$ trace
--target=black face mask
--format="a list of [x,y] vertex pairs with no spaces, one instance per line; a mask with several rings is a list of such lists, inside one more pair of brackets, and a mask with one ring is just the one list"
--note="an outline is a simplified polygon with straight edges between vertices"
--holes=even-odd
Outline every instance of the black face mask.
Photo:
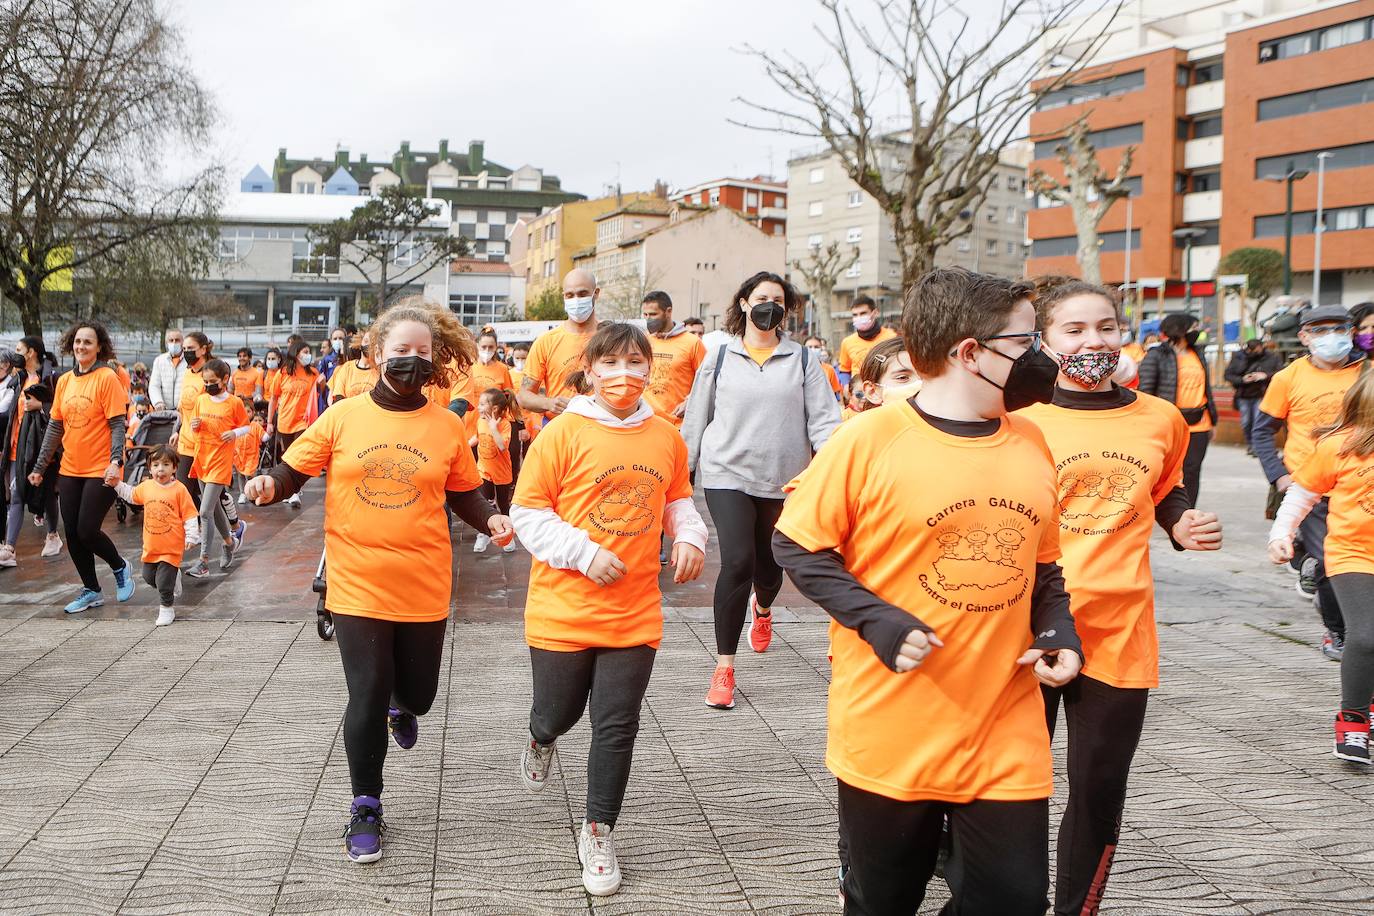
[[659,317],[646,319],[646,327],[649,333],[654,334],[660,334],[668,328],[667,318]]
[[210,394],[211,396],[215,396],[221,393],[223,389],[221,384],[217,383],[207,383],[205,386],[206,393]]
[[759,329],[763,331],[771,331],[777,328],[781,323],[785,314],[785,307],[781,304],[770,302],[755,304],[750,310],[750,321]]
[[1185,334],[1184,339],[1186,343],[1190,348],[1196,346],[1200,337],[1200,330],[1194,329]]
[[1059,369],[1058,363],[1043,352],[1035,349],[1028,349],[1016,359],[990,347],[983,347],[1013,363],[1004,386],[1000,385],[983,376],[979,377],[1002,390],[1005,409],[1010,413],[1037,403],[1048,403],[1052,400]]
[[361,358],[362,354],[362,350],[361,346],[353,346],[348,349],[348,357],[352,360],[357,360]]
[[435,368],[432,362],[418,356],[408,356],[404,357],[392,357],[385,363],[385,375],[390,386],[402,397],[412,397],[434,376]]

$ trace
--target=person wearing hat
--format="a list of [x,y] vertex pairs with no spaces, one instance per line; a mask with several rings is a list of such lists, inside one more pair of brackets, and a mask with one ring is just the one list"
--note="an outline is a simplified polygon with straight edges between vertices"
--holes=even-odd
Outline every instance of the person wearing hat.
[[1177,313],[1168,315],[1160,322],[1161,343],[1145,354],[1138,371],[1139,391],[1159,397],[1176,405],[1189,425],[1189,445],[1183,469],[1183,485],[1188,495],[1190,507],[1196,507],[1199,498],[1201,469],[1218,417],[1203,350],[1198,343],[1200,336],[1196,316]]
[[[1298,338],[1308,352],[1274,375],[1264,397],[1252,434],[1252,446],[1270,483],[1284,493],[1292,483],[1292,475],[1316,450],[1314,432],[1338,419],[1343,398],[1367,365],[1366,353],[1353,345],[1353,323],[1344,307],[1327,305],[1308,309],[1300,314]],[[1298,528],[1301,547],[1292,561],[1299,572],[1298,590],[1316,602],[1326,630],[1321,650],[1328,658],[1339,660],[1343,651],[1345,627],[1338,601],[1327,580],[1324,567],[1328,504],[1323,498]],[[1281,457],[1276,446],[1274,434],[1286,422],[1289,433]]]

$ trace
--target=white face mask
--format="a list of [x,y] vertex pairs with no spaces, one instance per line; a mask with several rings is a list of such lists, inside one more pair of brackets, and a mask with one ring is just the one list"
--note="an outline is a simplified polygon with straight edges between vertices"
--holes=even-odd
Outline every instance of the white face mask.
[[525,364],[525,359],[521,358],[515,358],[513,362],[514,368],[518,370],[523,371]]
[[170,356],[175,357],[180,356],[182,352],[182,343],[178,341],[169,343],[167,351]]
[[479,360],[484,364],[489,364],[495,355],[495,351],[488,349],[479,349],[478,352]]
[[266,361],[266,366],[270,369],[274,369],[278,368],[279,364],[279,360],[276,358],[268,358]]
[[595,301],[593,296],[571,298],[565,300],[565,309],[570,319],[579,324],[586,322],[593,312],[595,307]]
[[309,366],[313,360],[312,354],[307,351],[303,351],[297,358],[302,366]]

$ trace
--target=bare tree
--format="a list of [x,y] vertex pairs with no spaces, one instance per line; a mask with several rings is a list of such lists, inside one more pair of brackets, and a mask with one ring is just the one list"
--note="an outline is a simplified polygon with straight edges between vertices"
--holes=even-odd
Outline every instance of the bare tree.
[[312,252],[310,261],[315,273],[327,273],[341,261],[348,264],[375,286],[377,311],[384,307],[390,294],[427,273],[435,267],[467,254],[470,248],[466,240],[431,228],[431,222],[443,209],[425,202],[422,190],[395,186],[382,188],[378,194],[356,208],[349,216],[311,229],[308,234]]
[[210,100],[185,61],[180,35],[164,20],[154,0],[9,0],[0,7],[0,292],[18,306],[26,333],[42,334],[45,278],[62,271],[79,275],[115,264],[126,246],[204,222],[215,213],[221,169],[212,164],[184,177],[170,176],[168,161],[178,148],[205,149],[214,115]]
[[851,246],[846,250],[837,242],[831,242],[827,247],[812,246],[805,260],[796,259],[791,262],[791,267],[803,277],[811,297],[814,322],[813,333],[826,341],[827,345],[833,345],[834,325],[832,315],[834,290],[842,273],[856,263],[860,255],[859,245]]
[[[938,248],[971,231],[972,220],[960,220],[960,212],[976,211],[988,194],[989,180],[1004,148],[1025,133],[1025,119],[1041,97],[1068,84],[1096,49],[1119,4],[1104,11],[1099,0],[1003,0],[996,16],[980,17],[981,34],[972,34],[973,20],[949,0],[870,0],[875,24],[862,21],[838,0],[818,0],[827,17],[817,30],[843,71],[834,85],[820,67],[793,54],[747,47],[792,107],[782,107],[737,98],[756,113],[774,119],[772,124],[732,121],[740,126],[821,141],[826,152],[838,158],[850,179],[877,201],[890,220],[900,256],[904,288],[932,266]],[[880,129],[875,106],[889,102],[894,91],[904,94],[899,126],[893,130]]]
[[1028,183],[1031,191],[1069,206],[1074,220],[1078,245],[1077,256],[1083,280],[1095,284],[1101,284],[1099,225],[1115,201],[1131,195],[1127,180],[1135,149],[1134,145],[1126,147],[1114,174],[1108,174],[1097,159],[1096,150],[1088,139],[1087,118],[1083,117],[1074,121],[1063,141],[1056,146],[1056,154],[1064,169],[1065,177],[1061,182],[1039,169],[1033,170]]
[[664,269],[650,264],[643,273],[636,269],[625,269],[599,280],[601,291],[598,301],[598,316],[603,319],[627,319],[640,317],[643,298],[648,292],[661,286],[666,273]]

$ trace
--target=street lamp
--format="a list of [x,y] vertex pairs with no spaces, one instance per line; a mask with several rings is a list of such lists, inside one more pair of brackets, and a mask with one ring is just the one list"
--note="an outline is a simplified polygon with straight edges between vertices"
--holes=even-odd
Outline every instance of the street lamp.
[[1320,305],[1322,265],[1322,242],[1324,231],[1323,200],[1325,160],[1332,157],[1333,153],[1326,151],[1317,153],[1317,197],[1314,230],[1314,263],[1313,294],[1312,299],[1313,305]]
[[1290,295],[1292,290],[1291,267],[1292,219],[1293,199],[1293,183],[1306,177],[1310,171],[1303,169],[1295,169],[1290,162],[1287,172],[1282,175],[1268,175],[1262,176],[1265,181],[1282,182],[1286,184],[1285,233],[1283,268],[1283,279],[1284,295]]
[[1194,239],[1205,235],[1205,230],[1195,227],[1185,227],[1174,230],[1172,234],[1175,239],[1183,241],[1185,252],[1185,310],[1191,311],[1193,301],[1192,295],[1191,254]]

